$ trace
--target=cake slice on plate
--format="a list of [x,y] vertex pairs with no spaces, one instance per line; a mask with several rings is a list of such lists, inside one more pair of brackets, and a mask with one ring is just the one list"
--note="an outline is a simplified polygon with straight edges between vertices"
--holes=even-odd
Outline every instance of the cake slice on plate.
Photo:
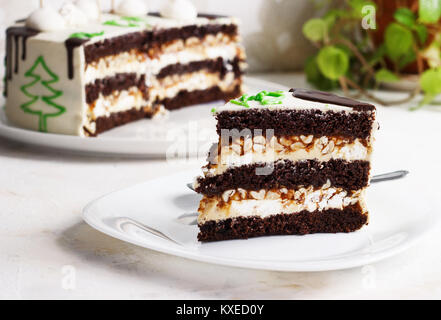
[[208,164],[203,168],[204,174],[196,180],[195,190],[203,195],[199,208],[198,224],[200,231],[198,237],[199,241],[210,241],[245,238],[268,235],[282,235],[322,233],[353,232],[368,223],[368,213],[364,200],[364,192],[369,183],[371,166],[370,162],[374,133],[378,126],[376,120],[376,110],[373,105],[323,92],[299,89],[289,91],[261,92],[254,96],[244,95],[215,111],[219,141],[210,151]]

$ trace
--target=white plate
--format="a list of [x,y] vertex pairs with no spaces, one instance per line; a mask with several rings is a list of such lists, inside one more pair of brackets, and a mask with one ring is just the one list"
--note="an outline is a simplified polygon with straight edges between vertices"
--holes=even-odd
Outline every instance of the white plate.
[[[200,196],[187,189],[186,184],[199,172],[185,172],[157,179],[127,189],[112,193],[93,202],[84,209],[83,216],[85,221],[94,228],[108,235],[133,244],[158,251],[194,260],[231,266],[282,271],[319,271],[349,268],[369,264],[402,252],[437,224],[439,215],[433,213],[437,199],[430,199],[430,194],[425,198],[418,198],[418,203],[411,195],[411,187],[416,183],[415,176],[399,180],[375,184],[371,188],[368,195],[371,214],[370,224],[359,231],[347,234],[320,234],[301,236],[276,236],[255,238],[246,240],[234,240],[211,243],[200,243],[196,240],[198,229],[194,224],[195,216],[183,218],[187,215],[196,212]],[[145,231],[127,218],[159,231],[176,242],[169,241]],[[422,206],[420,201],[426,201],[426,205]],[[392,196],[390,190],[395,190]]]
[[[204,154],[211,143],[216,137],[214,120],[210,112],[211,108],[224,102],[213,102],[184,108],[170,113],[167,119],[154,120],[144,119],[116,128],[102,134],[95,138],[85,138],[65,135],[44,133],[15,127],[8,123],[2,108],[0,110],[0,136],[29,144],[72,151],[106,155],[144,156],[153,157],[163,157],[168,153],[168,157],[177,157],[194,156]],[[256,92],[264,89],[271,90],[282,90],[287,88],[281,85],[253,78],[245,77],[244,83],[248,92]]]

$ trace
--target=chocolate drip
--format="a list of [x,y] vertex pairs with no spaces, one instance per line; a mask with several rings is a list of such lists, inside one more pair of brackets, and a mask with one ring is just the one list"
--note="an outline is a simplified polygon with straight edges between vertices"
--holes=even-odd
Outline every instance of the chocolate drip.
[[[22,60],[26,60],[26,45],[28,37],[34,36],[39,33],[39,31],[23,26],[19,27],[11,27],[6,30],[6,79],[11,81],[13,72],[12,63],[13,63],[12,52],[13,44],[15,47],[15,51],[14,72],[18,74],[19,68],[19,39],[22,38]],[[5,96],[7,93],[7,80],[5,86]]]
[[332,104],[349,107],[359,111],[368,111],[373,110],[376,108],[371,104],[344,97],[338,96],[332,93],[313,90],[301,89],[296,88],[296,89],[293,88],[289,91],[293,93],[293,96],[301,99],[318,102]]
[[77,47],[81,46],[83,44],[89,40],[87,39],[74,38],[70,38],[65,41],[65,45],[67,50],[68,66],[68,75],[69,79],[73,79],[74,75],[73,56],[73,50]]

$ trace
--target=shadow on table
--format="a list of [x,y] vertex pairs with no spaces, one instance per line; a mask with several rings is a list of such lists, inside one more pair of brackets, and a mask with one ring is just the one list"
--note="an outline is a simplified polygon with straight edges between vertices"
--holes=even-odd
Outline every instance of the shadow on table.
[[57,240],[58,245],[64,250],[78,256],[82,260],[90,264],[101,267],[105,271],[112,269],[116,272],[114,276],[135,278],[140,281],[145,282],[147,291],[150,285],[154,283],[154,287],[171,288],[172,292],[158,292],[158,297],[185,296],[186,292],[192,294],[187,298],[252,299],[279,299],[292,298],[306,290],[318,290],[326,286],[330,273],[323,272],[311,273],[290,273],[261,271],[227,267],[193,261],[139,247],[111,237],[99,232],[83,222],[74,225],[63,232]]

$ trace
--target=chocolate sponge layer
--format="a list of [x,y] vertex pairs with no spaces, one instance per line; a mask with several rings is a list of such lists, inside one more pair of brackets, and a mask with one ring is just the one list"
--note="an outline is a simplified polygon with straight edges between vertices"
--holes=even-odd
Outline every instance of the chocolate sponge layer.
[[256,168],[263,168],[266,164],[259,163],[230,168],[223,173],[215,176],[199,177],[196,192],[210,196],[219,195],[227,190],[241,188],[246,190],[275,189],[285,187],[289,189],[294,189],[300,186],[309,186],[320,187],[326,183],[329,178],[332,187],[338,187],[348,191],[361,189],[367,186],[369,180],[370,162],[360,160],[352,161],[347,161],[339,159],[332,159],[326,162],[322,162],[315,160],[308,160],[293,162],[289,160],[280,160],[273,163],[272,173],[265,175],[256,175]]
[[330,111],[324,112],[320,110],[270,110],[266,108],[260,109],[247,109],[239,111],[224,111],[217,114],[217,132],[221,136],[221,130],[226,129],[230,130],[235,129],[239,130],[248,129],[252,131],[256,129],[266,130],[273,129],[275,135],[279,136],[288,135],[338,136],[353,139],[357,138],[366,139],[370,137],[375,117],[374,113],[370,111],[350,112],[351,113]]
[[368,220],[368,215],[362,211],[360,205],[355,205],[346,207],[342,210],[338,209],[332,209],[310,212],[305,210],[298,213],[290,214],[278,214],[262,218],[257,216],[247,217],[241,217],[217,221],[210,221],[199,225],[200,231],[198,235],[198,240],[203,242],[233,239],[245,239],[253,237],[273,235],[302,235],[316,233],[327,233],[352,232],[361,228]]

